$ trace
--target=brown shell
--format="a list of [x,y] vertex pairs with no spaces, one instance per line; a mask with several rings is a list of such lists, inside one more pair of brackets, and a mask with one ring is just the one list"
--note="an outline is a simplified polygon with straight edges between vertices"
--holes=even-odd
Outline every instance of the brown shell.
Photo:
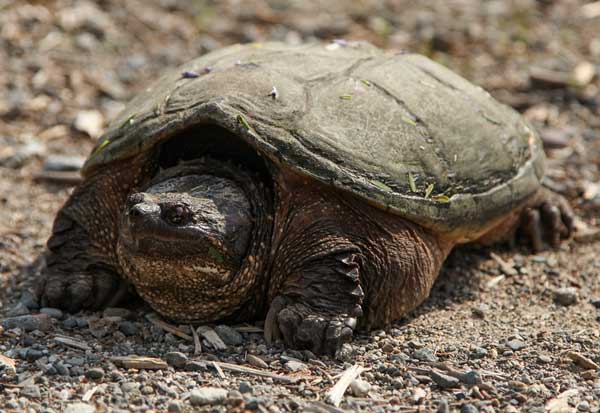
[[[438,64],[420,55],[387,53],[369,45],[314,44],[298,46],[270,43],[230,46],[205,55],[164,76],[133,100],[112,124],[84,166],[83,175],[88,175],[108,163],[124,160],[193,125],[205,123],[217,124],[237,134],[274,162],[337,188],[353,193],[373,204],[429,227],[443,231],[457,231],[463,234],[474,233],[517,205],[538,188],[543,172],[543,152],[538,136],[518,113],[493,99],[488,93]],[[197,73],[198,77],[183,77],[185,71]]]

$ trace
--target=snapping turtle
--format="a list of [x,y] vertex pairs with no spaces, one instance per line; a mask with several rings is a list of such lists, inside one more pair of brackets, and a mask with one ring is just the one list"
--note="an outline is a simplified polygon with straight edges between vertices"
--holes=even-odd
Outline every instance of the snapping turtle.
[[134,290],[159,313],[177,322],[239,321],[264,317],[266,339],[282,338],[287,345],[330,354],[351,337],[355,328],[383,327],[425,300],[446,256],[455,245],[471,242],[489,243],[508,239],[518,229],[538,250],[548,243],[555,246],[571,232],[573,215],[564,199],[542,187],[544,154],[537,134],[518,113],[494,100],[489,94],[427,58],[416,54],[389,54],[367,44],[289,46],[280,44],[235,45],[208,54],[165,76],[132,101],[99,141],[82,170],[84,179],[57,215],[48,245],[48,255],[38,291],[43,305],[73,310],[116,305]]

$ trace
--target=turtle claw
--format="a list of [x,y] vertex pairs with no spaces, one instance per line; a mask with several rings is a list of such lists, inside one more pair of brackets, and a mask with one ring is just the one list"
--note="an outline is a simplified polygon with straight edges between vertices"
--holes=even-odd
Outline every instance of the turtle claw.
[[85,309],[98,309],[110,305],[114,305],[121,301],[127,293],[127,289],[115,274],[99,270],[93,274],[87,273],[48,273],[44,275],[43,280],[38,286],[36,293],[39,303],[44,307],[60,308],[72,313]]
[[539,197],[537,202],[525,209],[522,214],[520,227],[523,234],[530,242],[535,253],[544,249],[544,245],[547,244],[554,248],[559,247],[561,239],[567,238],[572,234],[574,227],[574,213],[566,200],[561,196],[547,189],[543,189]]
[[337,350],[345,343],[351,340],[356,323],[356,319],[345,314],[328,315],[320,313],[312,308],[298,303],[285,305],[286,299],[278,296],[272,303],[265,324],[265,337],[269,343],[277,334],[281,336],[287,346],[299,349],[307,349],[316,354],[334,355]]

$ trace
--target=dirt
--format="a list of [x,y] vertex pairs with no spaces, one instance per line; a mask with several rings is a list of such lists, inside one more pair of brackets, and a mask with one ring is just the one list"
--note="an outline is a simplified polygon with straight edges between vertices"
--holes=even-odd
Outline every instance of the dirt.
[[[236,0],[218,1],[12,1],[0,0],[0,320],[0,411],[136,411],[384,411],[539,412],[600,411],[600,237],[594,233],[600,213],[600,4],[573,0],[555,1],[340,1]],[[78,174],[63,171],[82,162],[107,124],[129,99],[169,67],[173,67],[203,53],[231,43],[273,40],[292,42],[342,39],[369,41],[385,49],[415,51],[430,56],[490,91],[496,98],[522,112],[542,134],[549,160],[546,185],[567,197],[587,229],[557,249],[532,255],[526,247],[462,248],[451,255],[429,299],[421,307],[386,330],[358,336],[333,359],[266,345],[260,333],[261,324],[215,329],[225,343],[217,343],[210,332],[199,338],[202,350],[196,349],[188,325],[168,331],[147,319],[148,308],[141,305],[99,313],[66,314],[45,308],[41,317],[25,293],[33,286],[39,261],[56,212],[67,197]],[[327,402],[327,394],[344,371],[356,363],[366,369],[343,398],[339,408]],[[158,358],[147,368],[124,367],[116,357],[136,355]],[[230,364],[255,368],[251,374],[232,371]],[[48,171],[48,161],[61,164],[60,172]]]

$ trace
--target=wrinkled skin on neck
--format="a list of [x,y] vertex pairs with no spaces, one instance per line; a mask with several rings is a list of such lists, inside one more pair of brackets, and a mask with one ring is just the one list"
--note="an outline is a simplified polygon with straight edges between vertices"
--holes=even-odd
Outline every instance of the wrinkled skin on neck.
[[161,172],[144,190],[130,194],[120,218],[117,254],[125,275],[145,301],[165,317],[181,322],[209,322],[228,317],[239,311],[261,293],[256,290],[261,264],[256,259],[257,249],[266,245],[260,242],[270,230],[264,223],[264,213],[269,208],[260,208],[269,198],[259,180],[245,171],[226,164],[215,165],[208,160],[195,165],[184,164]]

